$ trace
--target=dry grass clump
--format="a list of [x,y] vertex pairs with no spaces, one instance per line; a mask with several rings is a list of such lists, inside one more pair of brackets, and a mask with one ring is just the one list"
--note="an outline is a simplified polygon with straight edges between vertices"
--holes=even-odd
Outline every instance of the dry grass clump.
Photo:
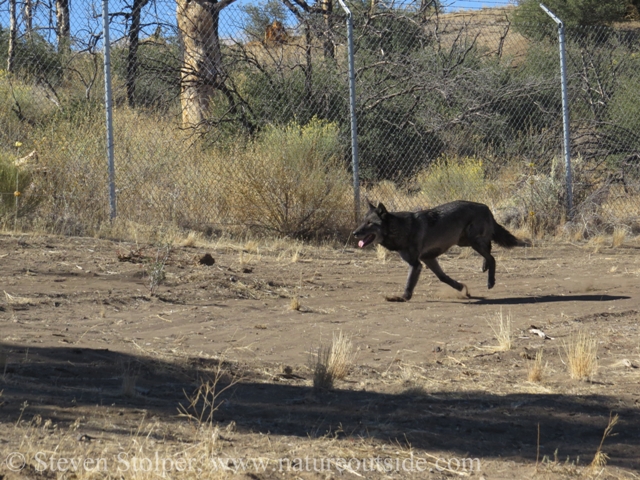
[[528,381],[533,382],[539,383],[543,380],[545,364],[543,364],[543,349],[541,349],[536,352],[535,358],[533,362],[529,367],[528,372]]
[[159,248],[156,253],[155,261],[151,260],[146,263],[146,272],[148,276],[148,287],[150,296],[154,296],[157,292],[159,287],[166,277],[165,267],[168,259],[171,253],[171,249],[168,245],[163,248]]
[[242,380],[239,376],[233,375],[224,368],[224,363],[221,359],[219,364],[212,374],[201,378],[199,386],[190,394],[184,393],[188,403],[186,404],[181,403],[178,407],[179,416],[187,418],[190,422],[194,422],[200,428],[213,425],[214,415],[224,401],[221,397],[226,391],[232,388]]
[[498,347],[496,347],[496,351],[509,351],[512,347],[512,342],[513,334],[511,314],[503,315],[502,311],[501,309],[493,321],[487,321],[498,342]]
[[381,245],[377,244],[379,245],[376,245],[376,256],[379,261],[383,264],[386,264],[389,255],[389,251]]
[[333,387],[335,378],[329,370],[329,359],[331,355],[331,347],[324,346],[320,346],[315,355],[315,360],[312,361],[311,368],[313,372],[313,388],[316,390],[331,390]]
[[612,236],[612,247],[615,248],[619,247],[623,245],[625,241],[627,233],[627,229],[623,227],[615,227]]
[[291,263],[295,263],[299,262],[301,256],[302,250],[302,245],[299,245],[294,248],[291,259]]
[[593,248],[593,253],[595,254],[600,252],[600,250],[606,246],[607,240],[606,236],[602,234],[599,234],[594,236],[589,240],[589,244],[594,247]]
[[200,243],[202,243],[202,234],[199,232],[189,231],[186,236],[180,239],[176,239],[176,245],[182,247],[196,247]]
[[34,299],[27,297],[21,297],[14,295],[12,295],[5,291],[3,291],[5,295],[6,302],[9,306],[13,306],[28,305],[34,303],[35,301]]
[[124,365],[122,383],[122,395],[126,397],[135,397],[137,394],[136,388],[136,384],[137,378],[139,374],[139,367],[131,364]]
[[301,307],[301,304],[298,296],[295,296],[291,298],[290,304],[289,306],[290,310],[296,311],[300,311]]
[[571,378],[580,380],[585,379],[590,379],[596,374],[598,366],[597,355],[597,339],[589,336],[585,331],[580,331],[569,339],[569,341],[564,343],[564,347],[567,358],[567,364],[569,373]]
[[335,381],[343,379],[347,376],[352,365],[355,359],[356,354],[350,337],[340,332],[337,336],[334,334],[331,346],[323,346],[319,347],[312,364],[313,378],[313,387],[317,390],[328,390],[332,389]]
[[605,440],[612,432],[613,428],[618,422],[619,418],[618,414],[612,416],[610,415],[607,427],[606,427],[601,440],[590,466],[592,469],[601,468],[605,467],[609,458],[609,457],[606,453],[602,452],[602,447]]

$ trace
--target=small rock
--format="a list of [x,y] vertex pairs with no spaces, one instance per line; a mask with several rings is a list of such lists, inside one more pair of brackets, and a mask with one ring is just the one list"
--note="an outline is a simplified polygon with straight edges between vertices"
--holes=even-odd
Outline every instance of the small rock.
[[203,265],[210,266],[214,265],[215,264],[215,260],[210,253],[207,253],[199,259],[199,263]]

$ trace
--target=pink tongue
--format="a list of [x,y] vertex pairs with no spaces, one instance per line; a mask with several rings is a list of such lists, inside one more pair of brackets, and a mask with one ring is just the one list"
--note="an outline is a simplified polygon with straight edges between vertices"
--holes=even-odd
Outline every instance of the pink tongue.
[[363,248],[365,245],[364,241],[362,240],[361,239],[358,243],[358,246],[361,248]]

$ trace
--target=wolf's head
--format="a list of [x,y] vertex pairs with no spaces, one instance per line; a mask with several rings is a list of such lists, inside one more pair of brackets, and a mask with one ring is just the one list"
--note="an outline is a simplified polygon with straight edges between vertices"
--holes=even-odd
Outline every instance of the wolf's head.
[[361,249],[370,244],[377,244],[383,241],[383,226],[385,223],[389,214],[384,205],[380,202],[376,208],[369,201],[369,209],[363,220],[359,227],[353,232],[354,237],[359,240],[358,245]]

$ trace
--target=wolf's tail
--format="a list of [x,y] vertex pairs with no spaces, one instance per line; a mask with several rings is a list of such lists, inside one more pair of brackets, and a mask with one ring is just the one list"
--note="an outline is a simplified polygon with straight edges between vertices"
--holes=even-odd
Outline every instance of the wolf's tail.
[[494,232],[492,240],[496,242],[499,245],[506,248],[511,248],[517,246],[521,246],[526,245],[526,242],[523,242],[517,238],[506,229],[494,220]]

